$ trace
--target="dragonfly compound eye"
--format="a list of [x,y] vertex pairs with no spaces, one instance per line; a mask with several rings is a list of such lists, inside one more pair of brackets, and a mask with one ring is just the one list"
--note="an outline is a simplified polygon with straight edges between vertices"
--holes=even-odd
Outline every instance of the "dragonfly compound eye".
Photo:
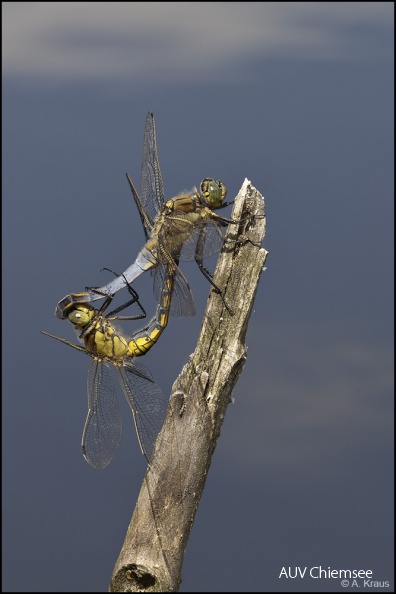
[[221,207],[226,195],[227,191],[225,184],[223,182],[209,178],[205,178],[201,183],[200,187],[203,195],[205,199],[207,206],[211,209],[215,209]]
[[70,321],[75,325],[83,327],[89,323],[93,317],[94,313],[94,309],[90,306],[83,306],[79,305],[68,315],[69,322]]

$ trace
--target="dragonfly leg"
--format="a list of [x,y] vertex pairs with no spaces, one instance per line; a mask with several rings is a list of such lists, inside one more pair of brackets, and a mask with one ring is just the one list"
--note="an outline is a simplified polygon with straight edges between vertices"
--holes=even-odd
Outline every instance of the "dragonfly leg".
[[230,315],[233,316],[234,314],[233,310],[231,308],[228,304],[224,296],[224,294],[222,290],[214,283],[213,279],[213,275],[203,264],[200,260],[196,258],[196,261],[198,266],[200,270],[207,280],[208,280],[215,290],[220,296],[222,300],[225,307]]
[[218,206],[216,210],[218,210],[229,206],[234,204],[234,201],[223,202],[220,206]]
[[120,275],[113,271],[107,268],[101,269],[108,271],[115,275],[116,277],[123,276],[127,287],[128,287],[128,291],[132,297],[129,301],[121,305],[117,308],[108,314],[107,313],[107,317],[113,316],[121,311],[125,309],[134,303],[136,303],[142,312],[133,316],[121,316],[116,319],[130,320],[134,320],[141,319],[146,317],[146,312],[139,300],[139,295],[126,278],[124,274]]
[[246,236],[242,235],[237,238],[238,239],[226,238],[226,242],[233,243],[231,244],[236,245],[240,247],[248,243],[256,247],[261,247],[261,244],[253,241],[249,238]]
[[205,242],[205,233],[201,232],[199,235],[196,246],[195,256],[195,260],[201,272],[214,288],[216,292],[220,295],[224,305],[231,316],[235,315],[233,311],[230,307],[225,299],[223,291],[214,283],[213,278],[213,274],[204,266],[203,262],[203,258]]
[[[241,246],[249,243],[256,247],[261,247],[261,244],[253,241],[246,236],[242,234],[236,239],[226,238],[226,241],[231,243],[235,245]],[[264,218],[266,216],[264,215],[251,214],[243,218],[238,221],[232,221],[233,224],[239,224],[247,222],[246,228],[248,228],[249,224],[253,222],[256,219]]]
[[[110,294],[100,290],[99,289],[98,287],[86,286],[85,289],[85,291],[89,291],[101,296],[102,297],[109,297],[110,295]],[[99,299],[98,297],[97,299]]]
[[249,214],[249,215],[245,217],[238,220],[231,220],[229,221],[233,224],[239,224],[245,222],[247,222],[252,223],[254,220],[259,219],[265,218],[265,215]]
[[113,298],[110,294],[107,298],[103,303],[101,307],[98,311],[96,316],[84,327],[79,335],[79,338],[82,339],[87,335],[92,332],[96,322],[96,318],[99,316],[103,315],[104,312],[107,308],[111,302]]
[[[146,312],[140,302],[134,298],[123,304],[105,316],[109,319],[126,320],[135,320],[142,319],[146,317]],[[141,310],[141,313],[129,316],[114,316],[116,314],[132,305],[132,304],[137,303]]]

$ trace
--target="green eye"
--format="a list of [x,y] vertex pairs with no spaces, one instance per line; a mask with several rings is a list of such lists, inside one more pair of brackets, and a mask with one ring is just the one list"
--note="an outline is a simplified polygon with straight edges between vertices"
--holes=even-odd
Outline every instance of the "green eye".
[[73,310],[68,316],[69,321],[76,325],[83,327],[87,325],[91,320],[94,314],[94,309],[86,306],[80,306]]
[[201,183],[200,188],[206,202],[207,206],[211,209],[215,209],[221,207],[226,195],[227,191],[225,184],[223,182],[209,178],[205,178]]

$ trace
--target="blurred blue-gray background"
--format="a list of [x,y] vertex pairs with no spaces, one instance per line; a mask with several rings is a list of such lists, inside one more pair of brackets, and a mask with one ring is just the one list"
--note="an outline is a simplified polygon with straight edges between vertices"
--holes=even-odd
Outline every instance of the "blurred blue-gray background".
[[[372,570],[374,580],[393,583],[392,518],[393,302],[393,3],[117,3],[47,3],[3,2],[3,592],[105,592],[129,522],[145,468],[134,433],[130,412],[119,389],[124,425],[123,441],[110,467],[99,473],[82,460],[80,441],[86,413],[87,357],[40,334],[41,329],[74,341],[73,326],[54,317],[55,304],[68,293],[107,281],[104,265],[120,272],[133,261],[145,238],[125,177],[126,170],[139,187],[144,122],[149,109],[155,113],[160,160],[167,198],[209,176],[226,181],[230,201],[246,177],[265,195],[267,216],[267,270],[262,276],[247,336],[248,359],[230,405],[186,551],[181,591],[342,591],[341,580],[279,577],[283,567]],[[197,317],[172,320],[157,346],[144,358],[166,395],[195,345],[210,287],[193,262],[182,266],[194,292]],[[150,275],[144,275],[135,283],[150,316],[154,306]],[[132,333],[142,324],[132,321],[123,327]]]

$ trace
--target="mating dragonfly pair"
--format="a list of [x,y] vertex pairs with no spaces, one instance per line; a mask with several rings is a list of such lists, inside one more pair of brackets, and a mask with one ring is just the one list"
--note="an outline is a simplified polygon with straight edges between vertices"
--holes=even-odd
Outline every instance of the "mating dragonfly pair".
[[[201,271],[221,297],[228,312],[233,313],[220,289],[213,281],[213,275],[203,264],[204,259],[220,250],[223,240],[223,227],[240,222],[219,216],[215,211],[232,203],[224,202],[227,187],[222,182],[207,178],[201,182],[200,192],[195,188],[166,201],[157,150],[154,116],[150,111],[146,119],[139,195],[129,176],[127,178],[142,221],[146,239],[146,243],[131,266],[106,285],[99,288],[87,288],[85,292],[69,294],[58,303],[55,314],[58,318],[72,321],[84,346],[77,345],[48,333],[44,333],[92,357],[88,375],[88,413],[82,437],[82,451],[87,462],[97,469],[104,469],[113,458],[121,439],[122,421],[110,372],[111,365],[115,368],[121,387],[131,409],[141,451],[149,462],[156,438],[163,422],[167,406],[166,399],[147,368],[134,359],[144,355],[158,340],[168,323],[169,315],[190,316],[195,314],[194,300],[188,282],[179,267],[179,260],[195,260]],[[154,294],[158,304],[156,313],[144,328],[127,338],[115,325],[113,321],[139,319],[146,315],[131,284],[139,276],[149,270],[153,273]],[[115,293],[126,287],[132,298],[121,306],[105,315]],[[141,313],[135,316],[121,316],[117,314],[134,303],[138,304]],[[90,304],[100,299],[106,299],[98,311]]]

